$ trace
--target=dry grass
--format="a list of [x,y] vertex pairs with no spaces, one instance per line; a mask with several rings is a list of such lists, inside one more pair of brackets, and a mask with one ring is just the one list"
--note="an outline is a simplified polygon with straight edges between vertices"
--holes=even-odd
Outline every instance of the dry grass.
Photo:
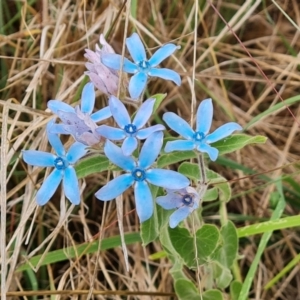
[[[31,283],[37,282],[39,290],[88,290],[91,294],[95,290],[146,292],[154,292],[152,296],[130,295],[127,299],[164,299],[159,293],[173,293],[172,280],[168,272],[171,266],[166,258],[152,262],[147,256],[161,250],[158,242],[144,248],[140,243],[128,247],[130,271],[126,273],[122,249],[117,249],[89,255],[40,268],[33,275],[15,272],[19,263],[35,255],[89,241],[101,231],[101,238],[118,235],[117,217],[114,200],[105,207],[92,195],[106,180],[107,174],[99,174],[88,177],[82,183],[83,189],[81,206],[74,208],[58,192],[44,208],[37,207],[33,199],[34,192],[48,174],[24,164],[20,158],[20,150],[25,149],[49,150],[44,126],[52,116],[46,108],[47,100],[59,99],[71,104],[82,81],[85,69],[84,48],[93,48],[101,32],[108,32],[117,15],[122,1],[71,1],[53,0],[48,1],[15,2],[10,0],[6,5],[12,14],[20,13],[19,18],[2,30],[0,37],[1,81],[1,205],[1,244],[2,291],[24,291],[35,288]],[[286,99],[299,94],[299,65],[300,33],[271,1],[212,1],[217,8],[230,24],[268,78],[270,83],[261,75],[257,67],[211,7],[208,1],[200,1],[198,12],[198,24],[194,23],[194,1],[153,1],[145,1],[137,7],[136,18],[130,17],[128,32],[135,28],[151,52],[159,45],[172,41],[182,46],[181,50],[165,62],[163,66],[173,68],[182,74],[183,84],[179,88],[168,82],[153,79],[148,87],[151,93],[167,92],[168,96],[161,106],[159,114],[172,109],[189,121],[194,108],[191,77],[195,69],[195,92],[197,103],[204,98],[213,97],[215,105],[214,127],[232,119],[244,126],[254,117],[281,101],[271,87],[275,87],[282,98]],[[268,172],[267,176],[272,180],[287,174],[298,183],[300,178],[296,162],[299,158],[299,123],[285,108],[256,123],[247,132],[252,135],[259,134],[269,137],[266,145],[247,147],[238,153],[226,156],[242,165],[258,172]],[[298,266],[287,276],[270,290],[264,291],[263,286],[286,265],[299,251],[299,239],[296,230],[286,230],[273,234],[259,266],[249,298],[254,299],[300,299],[300,279]],[[253,223],[244,216],[270,217],[270,200],[275,186],[257,177],[249,177],[232,183],[235,198],[226,207],[238,226]],[[258,237],[241,240],[239,266],[243,277],[246,273],[257,250]],[[139,223],[135,213],[132,195],[125,193],[124,209],[127,213],[124,218],[124,232],[139,232]],[[108,39],[117,52],[121,53],[126,13],[122,12]],[[297,0],[276,1],[296,24],[300,24],[300,7]],[[212,169],[219,170],[228,180],[246,176],[245,172],[216,164],[211,164]],[[298,200],[287,194],[288,203],[285,213],[290,216],[299,212]],[[126,299],[117,292],[113,295],[93,295],[100,299]],[[106,97],[97,94],[97,109],[106,105]],[[298,105],[294,105],[290,108],[298,121],[300,116]],[[219,219],[212,209],[206,212],[209,219]],[[193,31],[197,27],[197,42],[195,45]],[[67,299],[66,295],[58,296],[54,299]],[[87,295],[77,296],[86,300]],[[192,59],[195,50],[196,62]],[[3,282],[6,267],[7,275]]]

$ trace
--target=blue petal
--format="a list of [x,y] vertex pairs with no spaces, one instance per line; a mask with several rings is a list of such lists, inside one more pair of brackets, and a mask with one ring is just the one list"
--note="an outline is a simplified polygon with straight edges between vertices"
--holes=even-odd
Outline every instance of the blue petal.
[[64,156],[65,154],[65,150],[61,141],[58,135],[50,133],[51,132],[51,128],[55,122],[52,120],[48,122],[46,130],[47,130],[47,134],[49,142],[56,152],[58,156]]
[[163,125],[159,124],[146,128],[139,130],[136,135],[137,138],[142,140],[147,138],[153,133],[157,131],[161,131],[165,130],[165,127]]
[[126,39],[126,45],[130,54],[136,64],[137,63],[146,60],[146,55],[144,46],[140,38],[137,33],[133,33],[131,36]]
[[65,169],[65,171],[63,179],[63,185],[65,196],[69,199],[72,204],[77,205],[80,203],[80,193],[78,181],[76,174],[76,173],[73,167],[69,166],[69,167]]
[[132,171],[135,167],[135,163],[134,159],[130,156],[125,156],[120,148],[108,140],[107,140],[105,145],[104,147],[104,151],[106,155],[114,164],[127,171]]
[[126,136],[126,135],[123,129],[111,127],[106,125],[102,125],[97,128],[96,127],[96,132],[102,136],[108,139],[113,140],[121,140],[125,138]]
[[170,128],[182,136],[187,139],[193,139],[194,135],[194,132],[188,123],[180,117],[174,113],[172,112],[168,112],[163,115],[163,119],[167,124]]
[[134,191],[136,206],[137,213],[139,217],[141,223],[149,219],[153,214],[154,208],[152,195],[150,189],[148,185],[145,181],[140,181],[135,183]]
[[65,129],[65,124],[53,124],[49,130],[50,133],[53,134],[64,134],[68,135],[71,133]]
[[119,99],[112,95],[111,95],[109,99],[109,106],[112,114],[119,127],[123,129],[126,125],[131,124],[131,120],[129,115],[125,106]]
[[103,120],[107,119],[112,116],[111,111],[109,106],[105,107],[96,112],[91,115],[91,119],[95,122],[99,122]]
[[[101,60],[104,65],[112,69],[116,70],[120,70],[121,63],[122,59],[122,56],[117,54],[107,53],[102,53],[101,56]],[[133,63],[126,58],[124,56],[123,65],[123,71],[133,74],[137,72],[138,71],[138,67]]]
[[137,147],[138,143],[137,144],[137,139],[135,137],[129,136],[130,137],[126,137],[123,143],[121,148],[125,156],[130,156]]
[[182,195],[179,194],[174,192],[171,192],[164,196],[157,197],[156,202],[165,209],[168,210],[173,209],[179,207],[182,203]]
[[50,100],[49,102],[48,100],[47,106],[54,114],[58,114],[58,111],[72,112],[74,113],[75,111],[73,107],[68,104],[65,103],[61,101],[55,100]]
[[159,68],[161,69],[156,68],[152,68],[148,73],[149,76],[163,78],[161,79],[169,80],[173,81],[176,85],[180,86],[181,84],[181,80],[180,75],[176,72],[172,70],[165,68]]
[[177,46],[173,44],[167,44],[158,49],[148,61],[151,67],[155,67],[156,66],[165,59],[174,53],[174,51],[178,49],[178,46]]
[[197,149],[201,152],[207,153],[212,161],[215,161],[217,158],[219,153],[218,149],[215,148],[208,145],[208,144],[203,143],[199,145],[198,144]]
[[188,179],[183,175],[177,172],[171,170],[159,169],[151,169],[146,171],[146,180],[150,182],[151,184],[162,187],[170,189],[179,189],[187,187],[190,183]]
[[207,136],[206,139],[207,143],[212,143],[220,140],[230,135],[236,130],[242,130],[242,127],[238,124],[234,122],[230,122],[223,125],[217,129],[212,133]]
[[54,169],[46,179],[39,190],[36,195],[36,198],[37,204],[41,206],[47,203],[57,189],[57,188],[60,183],[63,176],[64,172],[63,170]]
[[82,92],[81,103],[81,110],[84,114],[85,113],[91,114],[93,110],[95,102],[95,93],[94,86],[92,82],[90,82],[85,85]]
[[153,107],[155,103],[155,99],[148,99],[142,104],[136,114],[134,119],[132,123],[139,129],[143,127],[146,124],[150,117],[153,111]]
[[97,191],[95,195],[99,200],[108,201],[113,199],[120,195],[132,185],[134,181],[133,176],[130,174],[124,174],[115,178],[100,189]]
[[87,152],[88,151],[87,146],[79,142],[74,142],[76,143],[73,143],[69,149],[69,150],[66,156],[69,163],[73,164],[77,162],[80,158],[84,156]]
[[163,140],[163,132],[159,131],[152,133],[149,137],[145,142],[140,152],[139,159],[139,166],[144,169],[145,169],[152,165],[156,159],[160,152],[162,146]]
[[195,146],[194,142],[189,140],[177,140],[175,141],[171,141],[167,142],[166,146],[165,147],[164,151],[168,153],[174,151],[186,151],[193,150]]
[[45,167],[49,167],[54,166],[54,161],[56,158],[56,156],[50,153],[40,151],[32,150],[22,150],[23,158],[23,159],[27,164],[37,166]]
[[175,228],[179,223],[188,217],[188,216],[191,212],[190,208],[186,206],[184,206],[178,209],[171,215],[169,220],[169,224],[171,228]]
[[196,131],[205,134],[203,135],[207,135],[211,127],[212,120],[213,116],[213,106],[212,101],[209,97],[209,99],[203,100],[200,104],[197,111],[196,122]]
[[139,72],[132,76],[129,83],[129,88],[128,86],[129,93],[132,99],[137,99],[141,94],[145,88],[146,87],[147,79],[147,75],[144,73]]

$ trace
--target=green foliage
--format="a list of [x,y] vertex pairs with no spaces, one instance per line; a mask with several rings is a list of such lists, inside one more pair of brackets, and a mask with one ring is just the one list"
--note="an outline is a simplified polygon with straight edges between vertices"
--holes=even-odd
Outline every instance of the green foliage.
[[257,135],[259,136],[251,136],[243,134],[236,134],[214,143],[210,146],[217,148],[219,151],[219,155],[224,155],[222,154],[230,153],[243,148],[248,145],[255,144],[262,144],[266,142],[267,138],[263,136]]
[[106,156],[97,154],[98,155],[88,157],[79,161],[75,168],[76,172],[78,178],[83,178],[89,175],[105,171],[109,169],[110,163],[107,157]]

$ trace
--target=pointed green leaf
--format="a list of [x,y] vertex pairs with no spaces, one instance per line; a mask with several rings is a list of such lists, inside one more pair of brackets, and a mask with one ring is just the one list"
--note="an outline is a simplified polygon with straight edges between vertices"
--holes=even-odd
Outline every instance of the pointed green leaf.
[[110,163],[107,157],[99,154],[100,155],[92,156],[88,157],[79,161],[79,162],[75,167],[76,173],[78,178],[82,178],[92,174],[102,172],[108,170],[109,168]]
[[202,201],[204,202],[208,202],[216,200],[218,197],[218,189],[215,187],[212,188],[206,191],[205,195],[204,196]]
[[222,154],[230,153],[243,148],[248,145],[253,144],[262,144],[266,142],[267,138],[263,136],[251,136],[243,134],[235,134],[217,142],[211,144],[211,146],[217,148],[219,151],[219,155],[224,155]]
[[196,154],[192,151],[188,151],[180,152],[176,151],[174,152],[163,154],[159,157],[157,161],[157,165],[159,168],[163,168],[172,164],[189,159],[194,158],[196,158]]
[[153,95],[149,98],[154,98],[155,100],[155,102],[153,110],[153,114],[154,114],[160,105],[163,100],[164,100],[167,95],[167,93],[164,94],[160,93],[158,94]]

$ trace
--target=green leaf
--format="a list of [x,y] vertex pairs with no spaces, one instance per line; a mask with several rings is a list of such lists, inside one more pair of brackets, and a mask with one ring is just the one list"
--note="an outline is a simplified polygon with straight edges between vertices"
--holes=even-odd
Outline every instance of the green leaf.
[[88,157],[79,161],[79,162],[75,167],[76,173],[78,178],[82,178],[92,174],[102,172],[108,170],[110,165],[109,161],[107,157],[103,155],[97,154],[98,155]]
[[217,148],[219,151],[219,155],[223,155],[224,154],[233,152],[251,144],[262,144],[266,142],[267,138],[263,136],[251,136],[243,134],[235,134],[217,142],[211,144],[211,146]]
[[193,151],[189,151],[179,152],[176,151],[171,153],[163,154],[158,158],[157,163],[158,168],[163,168],[172,164],[185,160],[198,157],[197,156]]
[[[180,279],[176,281],[175,282],[175,291],[178,297],[178,299],[183,300],[201,300],[201,298],[199,292],[196,288],[194,284],[189,280],[185,279]],[[212,300],[212,298],[208,298],[207,300],[209,299]]]
[[173,229],[169,228],[169,236],[171,241],[174,248],[184,261],[186,265],[190,267],[194,265],[195,256],[194,251],[194,243],[193,239],[188,230],[184,228],[177,227]]
[[155,98],[155,102],[153,110],[153,114],[154,114],[160,105],[163,100],[164,100],[167,95],[167,93],[164,94],[160,93],[158,94],[156,94],[150,97],[151,98]]
[[237,256],[238,252],[238,238],[237,231],[234,225],[230,220],[226,225],[222,227],[220,231],[221,237],[222,238],[221,245],[215,252],[212,256],[211,258],[214,260],[218,261],[221,265],[227,268],[231,268]]
[[227,268],[217,263],[216,262],[213,266],[214,272],[214,277],[216,281],[217,287],[222,289],[227,288],[230,284],[233,278],[230,269]]
[[231,300],[238,300],[239,295],[242,287],[242,283],[235,280],[231,282],[230,287],[230,294]]
[[206,191],[205,195],[204,196],[202,201],[204,202],[208,202],[216,200],[218,197],[218,189],[215,187],[212,188]]
[[197,182],[200,180],[200,174],[199,165],[194,163],[184,162],[181,164],[180,165],[178,169],[178,172]]
[[210,289],[212,290],[205,291],[203,294],[203,300],[223,300],[223,298],[222,293],[218,290],[214,289]]
[[220,236],[218,228],[215,225],[205,224],[196,232],[196,239],[199,264],[203,264],[203,263],[207,262],[208,258],[212,255],[216,248],[217,247]]
[[[99,249],[99,242],[101,251],[111,249],[116,247],[121,246],[121,239],[119,235],[112,237],[106,238],[100,241],[95,241],[88,243],[81,244],[74,247],[69,247],[49,252],[45,256],[44,254],[35,256],[31,258],[25,263],[18,267],[17,272],[23,271],[37,266],[43,256],[44,256],[43,260],[40,264],[40,266],[48,265],[54,263],[74,258],[84,254],[96,253]],[[131,233],[129,234],[125,234],[124,236],[126,244],[129,245],[134,243],[141,242],[141,238],[139,233]]]

